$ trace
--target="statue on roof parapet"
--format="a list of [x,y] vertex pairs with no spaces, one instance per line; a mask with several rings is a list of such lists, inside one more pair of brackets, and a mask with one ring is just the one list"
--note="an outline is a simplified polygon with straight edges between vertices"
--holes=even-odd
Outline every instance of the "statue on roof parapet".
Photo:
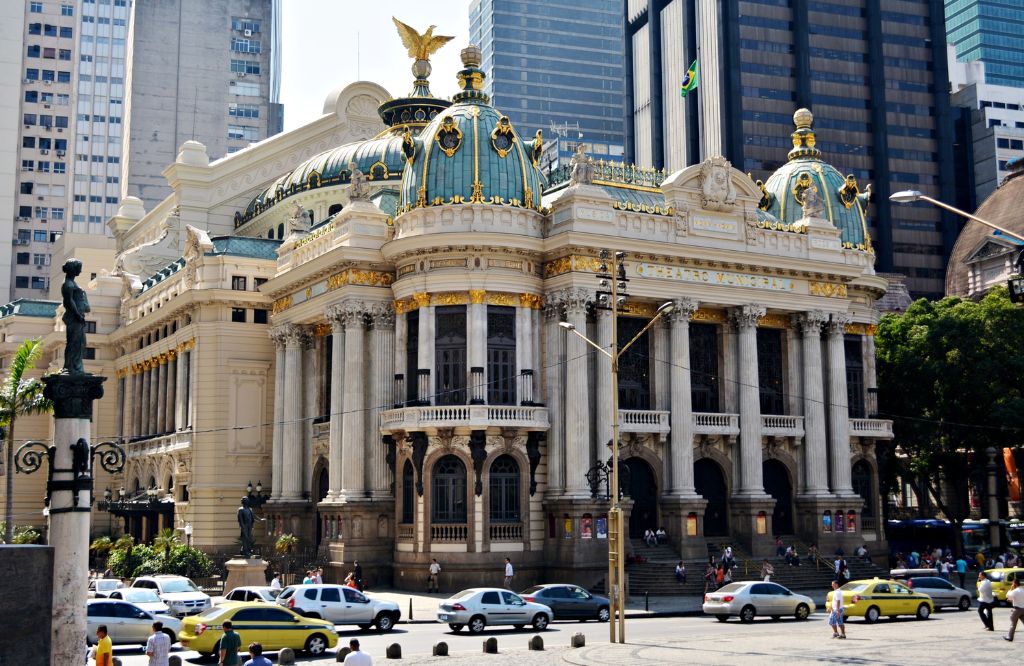
[[570,163],[571,167],[571,185],[589,185],[593,183],[595,168],[593,158],[586,154],[584,143],[579,143],[575,153],[571,159]]

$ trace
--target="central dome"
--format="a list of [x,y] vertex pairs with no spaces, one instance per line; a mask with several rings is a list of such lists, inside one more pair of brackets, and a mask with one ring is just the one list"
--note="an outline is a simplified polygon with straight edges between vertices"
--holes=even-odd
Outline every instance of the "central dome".
[[408,164],[403,174],[401,199],[397,214],[419,207],[467,203],[506,205],[538,210],[545,181],[537,165],[540,148],[540,133],[527,145],[515,131],[509,119],[489,104],[489,98],[483,91],[484,74],[479,68],[481,50],[471,45],[462,51],[463,68],[458,75],[462,91],[453,97],[454,105],[438,114],[415,138],[407,133],[403,146]]

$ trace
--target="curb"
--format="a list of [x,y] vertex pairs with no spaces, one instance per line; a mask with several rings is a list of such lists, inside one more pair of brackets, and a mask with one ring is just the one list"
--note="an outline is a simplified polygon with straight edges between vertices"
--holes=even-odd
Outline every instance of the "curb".
[[[639,612],[628,612],[624,615],[626,619],[651,619],[681,617],[691,617],[704,615],[702,610],[688,610],[684,611]],[[401,625],[442,624],[434,620],[410,620],[404,619],[397,623]],[[559,621],[557,622],[568,624],[573,622],[567,621]]]

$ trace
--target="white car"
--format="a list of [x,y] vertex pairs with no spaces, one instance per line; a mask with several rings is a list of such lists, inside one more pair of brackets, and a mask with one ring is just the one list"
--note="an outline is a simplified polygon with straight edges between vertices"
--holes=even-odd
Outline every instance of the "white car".
[[193,581],[183,576],[168,575],[138,576],[130,587],[154,590],[163,602],[167,604],[175,616],[181,617],[201,613],[212,607],[211,599],[197,587]]
[[114,578],[103,578],[101,579],[94,579],[90,581],[88,589],[88,598],[103,598],[108,597],[110,593],[122,587],[121,580]]
[[112,591],[108,596],[109,599],[123,600],[133,604],[146,611],[155,614],[170,614],[170,609],[160,598],[154,590],[142,588],[122,588]]
[[453,631],[458,632],[465,626],[474,634],[480,633],[489,625],[513,625],[517,630],[528,625],[539,631],[546,629],[554,617],[553,611],[546,605],[526,601],[516,594],[505,589],[493,588],[471,588],[460,592],[441,602],[438,607],[437,618],[438,622],[447,623]]
[[224,597],[224,601],[257,602],[274,603],[277,597],[282,590],[269,587],[270,586],[245,586],[234,588]]
[[374,599],[350,587],[331,584],[287,586],[277,598],[276,603],[307,617],[320,618],[339,624],[355,624],[361,629],[365,630],[375,625],[379,631],[391,631],[402,615],[400,609],[396,602]]
[[182,628],[182,621],[169,615],[152,614],[128,602],[108,599],[94,599],[87,602],[87,643],[91,645],[97,643],[96,633],[98,626],[105,625],[109,636],[114,644],[124,644],[145,645],[152,632],[152,624],[159,619],[163,624],[163,632],[168,635],[172,644],[177,641]]
[[715,591],[705,594],[702,612],[714,616],[721,622],[725,622],[732,616],[738,616],[743,623],[752,622],[757,615],[768,616],[775,620],[785,617],[793,617],[799,621],[807,620],[810,614],[816,610],[815,602],[809,597],[795,593],[776,583],[756,581],[746,581],[727,584]]

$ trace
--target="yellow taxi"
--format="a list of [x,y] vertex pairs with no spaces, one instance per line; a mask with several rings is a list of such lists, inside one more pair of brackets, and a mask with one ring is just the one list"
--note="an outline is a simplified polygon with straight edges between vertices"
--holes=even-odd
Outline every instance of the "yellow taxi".
[[1019,578],[1024,583],[1024,568],[1018,567],[1014,568],[997,568],[986,570],[984,575],[991,581],[992,591],[995,599],[999,602],[1005,602],[1007,593],[1011,589],[1013,581]]
[[[917,619],[927,620],[934,610],[934,604],[928,595],[914,591],[905,585],[894,580],[876,579],[852,581],[842,586],[838,591],[843,595],[844,617],[863,617],[867,623],[874,623],[883,615],[893,618],[899,615],[916,615]],[[826,609],[830,609],[834,591],[827,594]]]
[[287,647],[297,650],[302,650],[313,656],[323,655],[326,650],[337,646],[338,638],[334,625],[330,622],[302,616],[286,608],[270,604],[254,602],[229,602],[206,611],[200,615],[185,618],[178,637],[182,647],[200,652],[206,657],[218,652],[220,639],[223,634],[223,622],[231,621],[233,630],[239,634],[243,651],[250,642],[260,642],[266,651],[274,651]]

